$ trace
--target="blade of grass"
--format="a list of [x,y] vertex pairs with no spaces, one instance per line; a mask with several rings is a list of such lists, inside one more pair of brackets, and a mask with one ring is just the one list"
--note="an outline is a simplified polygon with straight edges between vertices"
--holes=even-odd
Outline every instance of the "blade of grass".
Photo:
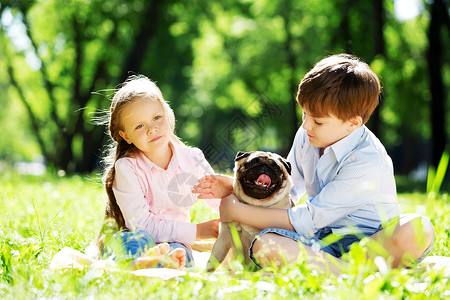
[[34,209],[37,220],[38,227],[39,231],[39,236],[41,244],[45,243],[44,242],[44,234],[41,227],[39,215],[36,208],[34,201],[35,200],[32,200],[32,204]]
[[445,176],[449,161],[449,151],[446,149],[443,153],[436,172],[435,177],[432,188],[435,193],[439,192],[440,188]]
[[433,202],[436,196],[439,191],[445,176],[449,162],[449,147],[447,146],[443,153],[439,163],[436,171],[431,166],[429,169],[427,181],[427,194],[428,194],[426,207],[427,215],[430,215],[432,207]]
[[231,223],[230,226],[230,230],[232,237],[234,243],[237,249],[241,254],[242,251],[242,244],[240,239],[239,234],[234,223]]
[[235,269],[242,269],[242,268],[245,264],[245,256],[241,240],[238,231],[236,227],[236,224],[232,223],[231,222],[229,226],[235,248],[237,253],[236,254],[236,260],[233,265]]

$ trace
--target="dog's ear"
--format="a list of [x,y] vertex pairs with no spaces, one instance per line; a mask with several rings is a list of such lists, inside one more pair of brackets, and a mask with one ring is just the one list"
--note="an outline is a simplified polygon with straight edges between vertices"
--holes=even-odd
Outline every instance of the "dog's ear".
[[292,168],[291,167],[291,163],[285,159],[283,158],[278,159],[280,160],[280,161],[285,167],[289,175],[291,175]]
[[235,161],[237,161],[244,158],[249,156],[252,153],[250,152],[243,152],[239,151],[236,155],[236,156],[234,160]]

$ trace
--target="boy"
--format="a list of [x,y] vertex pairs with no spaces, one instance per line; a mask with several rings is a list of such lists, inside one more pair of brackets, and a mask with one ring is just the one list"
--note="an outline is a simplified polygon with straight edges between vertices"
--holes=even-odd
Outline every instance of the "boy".
[[[281,264],[295,261],[303,247],[308,256],[308,261],[322,269],[339,273],[342,266],[339,259],[342,254],[349,251],[349,246],[367,236],[373,236],[386,250],[384,256],[393,267],[408,265],[419,257],[427,249],[431,249],[433,234],[432,226],[428,219],[412,215],[398,219],[399,211],[392,162],[381,143],[365,125],[377,105],[381,87],[378,78],[368,65],[349,55],[342,54],[328,57],[320,61],[300,82],[297,100],[303,111],[303,124],[298,130],[288,157],[292,167],[292,178],[294,186],[291,192],[292,199],[297,202],[304,193],[308,194],[307,202],[287,210],[249,206],[240,202],[232,194],[221,201],[220,215],[222,222],[237,221],[263,230],[254,241],[249,253],[257,264],[266,266],[272,263]],[[224,176],[207,176],[193,190],[200,193],[199,198],[209,198],[228,195],[232,188],[232,179]],[[381,223],[397,218],[394,229],[387,234],[381,227]],[[338,237],[338,241],[326,243],[327,238]]]

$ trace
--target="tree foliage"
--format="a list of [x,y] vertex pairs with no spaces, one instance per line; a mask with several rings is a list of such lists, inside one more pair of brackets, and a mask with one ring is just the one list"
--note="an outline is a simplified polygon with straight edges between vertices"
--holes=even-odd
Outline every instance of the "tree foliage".
[[[444,137],[448,138],[449,125],[445,111],[449,95],[442,92],[439,122],[433,122],[437,107],[431,105],[436,97],[430,88],[429,77],[436,73],[428,69],[427,52],[440,63],[443,91],[450,85],[449,52],[433,57],[435,50],[429,49],[434,16],[432,7],[442,4],[439,42],[443,50],[449,46],[448,1],[440,0],[424,4],[418,17],[401,22],[395,17],[393,1],[311,0],[307,1],[227,0],[218,2],[195,0],[188,3],[175,0],[89,1],[75,0],[65,1],[1,0],[0,46],[4,51],[0,52],[0,84],[7,92],[0,99],[16,119],[8,121],[8,115],[0,112],[0,123],[25,123],[20,132],[4,133],[8,142],[0,142],[0,157],[11,158],[12,154],[39,150],[50,164],[69,171],[89,171],[97,166],[105,139],[105,128],[93,125],[92,118],[108,107],[112,89],[132,72],[144,74],[155,80],[177,115],[177,133],[185,142],[201,147],[210,161],[219,171],[228,168],[236,151],[261,149],[287,154],[299,122],[300,109],[295,102],[297,84],[315,62],[327,55],[344,52],[355,54],[370,64],[380,76],[384,87],[384,102],[368,124],[388,147],[403,145],[401,159],[405,172],[415,167],[414,146],[417,140],[436,139],[437,123]],[[26,149],[25,143],[9,142],[14,134],[19,140],[33,141],[33,147]]]
[[[171,17],[167,12],[167,2],[159,1],[106,1],[50,1],[44,2],[24,1],[12,1],[2,4],[3,20],[10,19],[10,23],[2,26],[2,39],[6,68],[9,79],[26,111],[33,134],[45,159],[56,167],[73,171],[86,171],[94,168],[104,139],[104,128],[93,125],[91,114],[108,107],[106,93],[100,92],[104,96],[93,95],[94,92],[112,88],[127,77],[129,72],[157,74],[156,79],[162,78],[167,82],[178,82],[177,86],[182,89],[184,80],[173,68],[164,68],[160,57],[170,58],[165,53],[171,52],[179,54],[170,56],[172,61],[169,65],[181,67],[191,60],[190,49],[174,41],[174,37],[169,32],[167,21]],[[27,45],[22,50],[18,44],[21,40],[25,40]]]

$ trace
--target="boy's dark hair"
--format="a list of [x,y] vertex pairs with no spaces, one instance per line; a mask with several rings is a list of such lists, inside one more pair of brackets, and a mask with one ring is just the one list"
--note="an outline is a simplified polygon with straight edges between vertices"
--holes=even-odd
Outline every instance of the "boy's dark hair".
[[333,115],[343,121],[346,121],[354,117],[359,116],[362,118],[363,124],[367,122],[370,116],[378,104],[378,101],[381,88],[379,80],[376,74],[372,71],[368,65],[352,55],[344,54],[338,54],[323,59],[316,64],[313,69],[309,71],[301,81],[298,89],[297,100],[300,106],[308,111],[312,116],[319,117],[326,117]]

